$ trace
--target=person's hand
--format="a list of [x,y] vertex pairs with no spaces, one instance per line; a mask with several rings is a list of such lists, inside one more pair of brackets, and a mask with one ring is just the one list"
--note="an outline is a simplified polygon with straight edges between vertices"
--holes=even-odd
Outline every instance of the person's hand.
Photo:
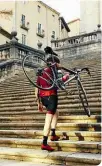
[[58,69],[61,69],[62,67],[63,66],[59,63],[56,63]]
[[38,110],[39,112],[43,112],[43,106],[41,102],[39,102],[38,105]]

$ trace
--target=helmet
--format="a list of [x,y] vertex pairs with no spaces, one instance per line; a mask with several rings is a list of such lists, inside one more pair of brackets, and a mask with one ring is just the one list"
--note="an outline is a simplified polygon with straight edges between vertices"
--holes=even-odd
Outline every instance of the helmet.
[[45,53],[48,54],[52,54],[58,56],[52,49],[51,47],[47,46],[48,47],[44,48]]
[[53,52],[52,48],[48,46],[45,48],[44,49],[44,50],[46,54],[52,54]]

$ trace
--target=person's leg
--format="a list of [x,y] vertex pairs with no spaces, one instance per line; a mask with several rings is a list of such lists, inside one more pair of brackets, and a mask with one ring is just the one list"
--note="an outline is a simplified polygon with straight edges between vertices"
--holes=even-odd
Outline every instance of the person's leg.
[[46,107],[47,111],[46,115],[44,128],[43,141],[41,147],[41,149],[51,151],[55,150],[54,149],[50,147],[47,143],[48,138],[51,128],[51,124],[54,114],[52,110],[50,110],[51,106],[50,105],[50,101],[48,97],[46,97],[42,99],[42,102],[45,107]]
[[[56,129],[57,122],[59,113],[57,112],[59,111],[56,111],[53,117],[51,125],[51,130],[54,129]],[[52,133],[53,135],[55,134],[53,133]]]
[[54,101],[54,114],[51,124],[51,141],[56,141],[59,139],[58,135],[57,137],[55,132],[58,118],[59,112],[57,110],[58,100],[58,96],[55,96],[53,97]]
[[51,114],[48,112],[47,112],[45,120],[44,131],[43,142],[41,146],[41,149],[44,150],[53,151],[54,149],[47,144],[48,137],[50,132],[52,119],[53,119],[53,114]]
[[51,141],[58,141],[60,137],[56,135],[55,130],[56,132],[56,127],[59,113],[57,112],[59,111],[56,111],[53,117],[51,125]]
[[48,137],[50,132],[52,119],[53,119],[53,114],[46,113],[45,123],[44,128],[44,136]]

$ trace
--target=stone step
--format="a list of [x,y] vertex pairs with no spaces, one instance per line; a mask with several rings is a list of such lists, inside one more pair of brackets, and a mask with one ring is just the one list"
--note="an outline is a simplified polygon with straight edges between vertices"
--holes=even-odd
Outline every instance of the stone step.
[[[6,93],[6,94],[4,93],[4,94],[0,94],[0,97],[3,98],[7,97],[7,98],[10,97],[10,98],[15,98],[15,97],[18,97],[19,98],[20,96],[24,96],[24,97],[28,95],[34,95],[34,91],[31,90],[31,91],[20,91],[15,93],[16,92],[8,93],[8,94]],[[87,96],[89,94],[90,95],[90,94],[95,94],[95,93],[98,93],[101,94],[101,89],[91,89],[91,90],[87,90]],[[64,91],[60,93],[58,93],[59,96],[63,96],[63,95],[65,96],[65,92]],[[69,96],[74,96],[74,95],[78,95],[78,91],[74,92],[75,93]],[[73,91],[72,91],[73,92]]]
[[[53,141],[52,143],[49,139],[48,144],[51,145],[55,150],[59,151],[70,152],[80,152],[89,153],[87,152],[92,153],[100,153],[101,151],[100,146],[101,148],[101,146],[100,142],[96,142],[84,141],[75,141],[65,140],[55,141],[57,142]],[[39,149],[41,149],[41,145],[42,139],[41,140],[39,139],[17,138],[0,138],[0,147],[4,147],[5,145],[5,147],[20,148]]]
[[[7,95],[10,94],[24,93],[25,90],[25,93],[29,91],[30,92],[34,92],[34,88],[30,87],[32,88],[28,87],[28,88],[21,87],[23,88],[20,87],[17,89],[10,88],[9,90],[7,89],[8,90],[2,89],[4,90],[0,91],[0,95],[4,96],[3,95],[5,96],[6,93]],[[92,90],[100,90],[101,88],[101,83],[100,86],[97,82],[96,85],[92,86],[91,83],[89,86],[89,83],[86,87],[85,85],[84,88],[86,91],[86,93],[88,93]],[[77,93],[78,95],[78,92],[77,87],[68,86],[70,87],[66,88],[66,90],[71,90],[75,95]],[[64,91],[60,90],[59,89],[58,94],[61,94],[62,95]]]
[[[5,83],[4,81],[4,85],[1,81],[0,89],[1,88],[5,86],[6,88],[8,84],[10,87],[12,85],[20,85],[18,84],[30,85],[30,83],[27,78],[23,78],[22,74],[20,77],[19,75],[19,81],[18,79],[12,80],[7,81],[7,79]],[[101,71],[97,72],[93,72],[93,74],[91,71],[91,78],[90,76],[86,74],[82,74],[80,75],[83,82],[86,80],[86,82],[87,82],[93,79],[93,81],[97,79],[95,78],[100,79],[101,77]],[[11,85],[10,84],[11,82]]]
[[[58,122],[61,123],[76,123],[74,122],[78,123],[82,122],[84,123],[88,122],[86,123],[94,123],[101,122],[101,116],[99,115],[91,115],[91,117],[85,116],[70,116],[72,115],[68,116],[66,116],[62,115],[64,116],[59,116],[58,118]],[[13,123],[11,122],[15,123],[18,122],[16,123],[21,122],[39,122],[37,121],[42,122],[46,121],[45,120],[45,114],[39,115],[39,114],[34,116],[30,115],[27,115],[26,117],[26,115],[14,117],[0,116],[0,122],[5,123],[9,123],[9,122]]]
[[[84,153],[76,152],[64,152],[60,151],[50,152],[39,150],[30,149],[22,148],[17,148],[1,147],[0,150],[0,158],[3,159],[15,160],[24,161],[29,161],[34,163],[39,162],[41,163],[52,164],[52,166],[56,165],[60,165],[59,164],[63,166],[67,165],[68,166],[74,166],[74,165],[78,166],[82,166],[84,163],[84,166],[95,166],[99,164],[100,164],[101,160],[101,155],[99,154]],[[24,166],[26,166],[25,164]],[[49,164],[48,166],[50,166]]]
[[[10,160],[4,159],[0,159],[0,166],[51,166],[53,165],[42,163],[38,163],[37,161],[37,163],[29,161],[22,161]],[[63,166],[61,165],[56,165],[59,166]],[[55,166],[55,165],[54,164],[54,166]]]
[[[1,98],[0,99],[0,104],[5,103],[9,103],[7,102],[11,103],[16,102],[16,103],[21,101],[22,99],[22,103],[24,101],[28,102],[33,101],[35,101],[35,95],[33,91],[32,94],[29,94],[29,92],[27,92],[27,95],[22,95],[14,96],[10,97],[12,96],[4,96]],[[87,95],[88,100],[90,98],[100,98],[101,97],[101,93],[97,92],[98,93],[88,94]],[[68,100],[70,100],[74,99],[74,101],[77,97],[78,99],[78,94],[74,95],[72,94],[68,94],[70,95],[67,95]],[[62,97],[60,94],[58,97],[59,100],[65,100],[66,99],[66,95],[64,92]]]
[[[25,102],[21,100],[22,101],[16,102],[4,103],[4,104],[0,102],[0,108],[13,107],[15,106],[16,107],[28,106],[33,107],[36,109],[37,109],[37,102],[34,101],[34,99],[31,101],[27,101],[29,102],[25,101]],[[77,104],[79,107],[80,102],[81,103],[79,98],[77,99],[72,100],[66,99],[62,100],[58,100],[58,107],[59,109],[60,105],[66,104],[64,105],[70,104],[68,105],[73,104]],[[94,105],[95,101],[97,105],[98,104],[100,103],[101,105],[101,98],[90,98],[89,100],[88,98],[89,106]]]
[[[0,94],[1,98],[0,101],[3,100],[5,100],[7,98],[5,97],[13,99],[19,97],[17,98],[21,98],[23,95],[24,97],[23,98],[28,98],[25,96],[30,95],[29,96],[31,95],[31,98],[33,95],[35,99],[34,91],[29,92],[31,91],[27,91],[23,92],[25,91],[21,92],[22,91],[18,92],[14,92],[16,91],[12,92],[8,94],[9,93]],[[67,95],[66,96],[66,92],[64,91],[60,93],[58,93],[58,97],[61,98],[63,98],[67,96],[68,98],[76,98],[77,97],[78,98],[79,97],[77,89],[76,91],[71,90],[71,94],[70,95],[70,90],[69,89],[69,94]],[[94,98],[95,94],[99,95],[100,97],[101,95],[101,89],[100,88],[98,89],[92,89],[86,90],[87,97],[88,96],[92,96],[92,93]]]
[[[15,103],[15,105],[13,104],[7,104],[1,105],[0,110],[0,112],[8,111],[12,112],[10,111],[16,111],[23,110],[21,111],[30,110],[28,111],[33,110],[35,110],[33,111],[37,110],[37,105],[36,105],[33,103],[18,103],[20,104],[16,103],[18,104]],[[79,108],[83,108],[82,104],[81,103],[81,102],[77,103],[72,103],[68,104],[70,103],[63,104],[65,103],[59,104],[57,108],[60,110],[60,109],[64,109],[77,108],[75,109]],[[101,102],[97,101],[95,102],[94,102],[89,103],[89,105],[90,111],[92,107],[95,107],[93,108],[98,107],[101,109]]]
[[[35,110],[32,108],[24,107],[26,108],[17,108],[11,111],[10,109],[8,110],[5,109],[5,111],[3,108],[2,113],[0,110],[0,116],[11,116],[9,117],[14,116],[18,116],[18,115],[22,116],[27,115],[31,115],[35,116],[41,114],[41,115],[46,113],[46,111],[40,112],[36,110]],[[59,115],[61,116],[66,115],[64,116],[73,115],[83,115],[87,116],[83,109],[84,108],[65,108],[60,110],[59,111]],[[101,108],[96,106],[97,107],[92,107],[91,110],[91,114],[94,115],[100,115],[101,113]]]
[[[24,82],[24,80],[21,82],[17,82],[16,80],[13,84],[12,82],[8,83],[5,84],[5,82],[1,87],[0,85],[0,90],[2,90],[2,88],[8,89],[11,88],[25,87],[25,88],[29,86],[30,88],[31,84],[29,82],[28,83],[26,79],[25,81],[27,82]],[[84,78],[81,80],[83,84],[84,85],[91,84],[95,84],[93,83],[99,82],[100,84],[101,78],[101,74],[99,77],[95,77],[91,78],[93,77],[89,78]],[[76,84],[76,83],[77,82],[73,81],[69,83],[73,86],[77,85]]]
[[[0,104],[1,104],[5,103],[3,104],[10,103],[18,103],[23,102],[21,103],[28,102],[35,102],[35,96],[33,93],[32,95],[22,96],[17,97],[19,98],[15,97],[10,98],[12,97],[7,97],[7,99],[5,95],[5,97],[0,99]],[[68,102],[70,99],[70,101],[74,99],[74,101],[78,100],[79,98],[78,94],[75,95],[73,94],[74,95],[70,94],[66,96],[66,94],[63,94],[63,96],[59,95],[61,96],[58,95],[58,101],[60,101],[60,102],[66,99],[67,97]],[[97,93],[93,94],[87,94],[87,99],[91,101],[92,100],[96,98],[100,100],[101,96],[101,94],[100,93]]]
[[[30,88],[30,86],[25,88],[26,87],[20,87],[22,86],[18,87],[18,90],[16,87],[15,89],[11,87],[10,89],[6,89],[2,88],[4,89],[0,91],[0,95],[5,95],[5,93],[7,94],[11,93],[10,94],[20,93],[18,92],[23,93],[24,91],[27,92],[33,92],[34,90],[34,86],[32,89],[32,85]],[[86,92],[94,89],[95,90],[101,89],[101,83],[98,84],[98,81],[95,86],[95,83],[94,85],[90,84],[91,85],[87,84],[89,85],[83,85],[83,86],[86,91]],[[78,94],[77,86],[74,87],[70,85],[67,87],[66,86],[66,90],[70,90],[76,93],[77,92]],[[58,93],[58,94],[62,93],[61,94],[65,91],[63,90],[59,90]]]
[[[26,105],[24,106],[28,105],[32,105],[37,106],[37,102],[35,101],[35,97],[28,96],[30,97],[23,99],[25,98],[18,100],[20,99],[12,100],[6,100],[8,99],[2,100],[0,102],[0,106],[2,107],[6,106],[4,107],[14,105],[16,106],[17,105],[23,105],[21,106]],[[80,103],[80,101],[79,96],[75,95],[77,96],[73,96],[72,98],[68,96],[67,97],[65,96],[60,97],[62,96],[59,96],[58,99],[58,104],[60,105],[66,103],[64,104],[73,103]],[[101,102],[101,98],[99,94],[94,95],[92,96],[93,95],[87,96],[88,102]]]
[[[73,131],[77,130],[78,131],[100,131],[101,129],[101,124],[99,123],[57,123],[57,125],[56,130],[61,131],[71,131],[69,130]],[[12,129],[21,130],[19,129],[26,130],[28,129],[31,130],[29,129],[33,130],[31,129],[38,130],[42,130],[44,127],[44,123],[38,123],[40,122],[34,123],[22,123],[18,122],[20,123],[0,123],[0,129],[3,130],[7,130],[5,129],[10,130],[14,130]]]
[[[12,81],[7,82],[7,81],[2,84],[0,84],[0,89],[4,88],[2,87],[8,88],[16,86],[17,87],[22,86],[26,87],[31,85],[31,83],[26,79],[24,79],[21,81],[22,78],[20,78],[19,82],[18,80],[14,80],[14,82]],[[98,81],[98,83],[101,79],[101,71],[100,73],[96,74],[98,73],[94,73],[91,77],[85,75],[81,75],[81,80],[83,84],[88,84],[89,82],[89,85],[91,80],[93,84],[94,82]],[[72,85],[75,85],[75,81],[73,80],[74,81],[70,82]]]
[[[82,141],[101,142],[101,132],[94,131],[96,132],[88,131],[56,131],[56,133],[59,137],[60,135],[60,140],[65,140],[78,141]],[[7,138],[25,138],[38,139],[42,139],[43,137],[43,131],[41,130],[0,130],[0,137]]]
[[[18,79],[17,80],[15,76],[13,80],[8,78],[7,80],[6,78],[6,81],[1,82],[0,87],[1,88],[5,86],[6,88],[8,84],[9,86],[14,85],[17,85],[22,84],[26,85],[26,84],[30,85],[30,83],[27,78],[23,78],[23,75],[19,75]],[[95,80],[94,79],[96,80],[96,78],[100,78],[101,76],[101,69],[100,71],[94,72],[91,71],[91,77],[85,73],[81,74],[80,75],[82,79],[82,81],[87,80],[86,82],[91,80],[91,79]],[[29,76],[31,76],[30,73]],[[33,74],[32,76],[34,76]],[[10,84],[11,82],[11,85]]]
[[[7,95],[12,96],[10,95],[24,94],[31,93],[29,94],[33,93],[33,95],[35,91],[34,88],[32,89],[19,88],[18,90],[16,89],[17,90],[10,89],[10,91],[7,91],[3,90],[3,92],[0,92],[0,96],[4,97],[5,96],[6,98],[6,95],[9,96]],[[91,92],[92,90],[94,93],[98,91],[99,91],[100,94],[101,92],[101,85],[100,87],[97,83],[97,86],[90,86],[84,87],[84,88],[86,92],[86,94],[92,93]],[[65,89],[68,91],[71,91],[73,95],[77,95],[76,94],[78,95],[78,92],[77,87],[73,88],[69,86],[70,87]],[[58,92],[59,97],[61,95],[65,95],[65,91],[63,90],[59,91]]]
[[[4,86],[4,85],[0,87],[0,90],[2,90],[2,88],[6,87],[4,88],[6,89],[14,88],[15,89],[20,87],[24,88],[31,87],[31,83],[26,83],[28,82],[24,83],[24,81],[22,81],[22,83],[17,82],[17,83],[14,84],[12,83],[7,84],[7,86]],[[98,77],[94,78],[96,77],[90,78],[85,79],[85,78],[81,80],[83,85],[85,85],[83,86],[90,84],[88,85],[93,84],[93,86],[96,82],[100,83],[101,79],[101,74],[100,77]],[[75,88],[76,84],[75,80],[74,79],[71,83],[70,81],[70,85],[74,86]]]

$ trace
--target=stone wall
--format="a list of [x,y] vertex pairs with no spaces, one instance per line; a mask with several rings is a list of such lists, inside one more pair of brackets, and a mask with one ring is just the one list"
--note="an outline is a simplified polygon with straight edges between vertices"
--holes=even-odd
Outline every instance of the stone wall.
[[98,43],[94,42],[91,42],[86,44],[82,44],[66,47],[65,47],[58,49],[55,50],[58,54],[60,57],[61,58],[77,58],[84,57],[84,55],[87,56],[85,55],[90,54],[91,57],[91,54],[96,52],[96,53],[101,51],[101,42],[96,42]]
[[77,58],[84,57],[84,54],[86,57],[88,53],[88,56],[91,56],[93,52],[94,53],[101,52],[101,46],[102,34],[100,29],[100,25],[98,25],[98,30],[95,32],[90,33],[76,36],[68,38],[61,40],[52,41],[52,46],[53,48],[60,57],[61,58]]

